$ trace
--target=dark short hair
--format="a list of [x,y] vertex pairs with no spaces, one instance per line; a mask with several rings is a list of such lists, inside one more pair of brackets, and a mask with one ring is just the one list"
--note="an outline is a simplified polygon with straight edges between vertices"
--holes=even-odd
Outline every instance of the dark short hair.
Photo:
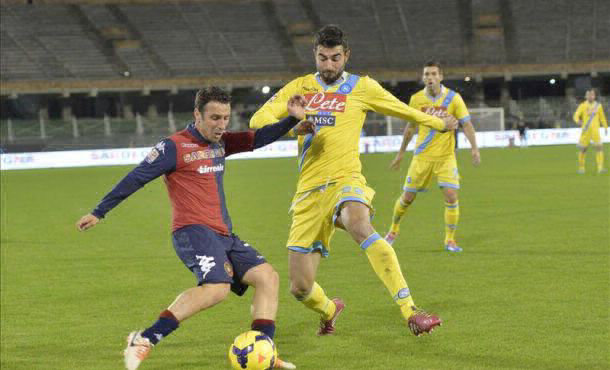
[[424,64],[424,68],[427,67],[436,67],[438,68],[440,73],[442,73],[442,67],[440,62],[436,60],[430,60]]
[[314,50],[318,46],[322,46],[328,48],[333,48],[342,44],[344,51],[350,50],[349,49],[347,38],[343,31],[336,25],[331,24],[323,27],[315,34],[314,41]]
[[229,93],[220,88],[216,86],[210,86],[212,87],[203,88],[198,91],[196,95],[195,102],[195,108],[201,113],[203,113],[205,105],[209,102],[212,101],[218,102],[224,104],[231,104],[231,97]]
[[597,92],[595,88],[590,88],[585,91],[587,92],[591,91],[592,92],[597,96]]

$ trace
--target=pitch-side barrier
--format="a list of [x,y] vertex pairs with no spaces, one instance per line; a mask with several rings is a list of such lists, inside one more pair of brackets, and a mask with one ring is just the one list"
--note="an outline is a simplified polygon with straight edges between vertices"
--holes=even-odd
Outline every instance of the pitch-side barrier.
[[[0,154],[0,170],[82,167],[122,165],[132,165],[141,162],[150,151],[152,147],[134,148],[87,150],[20,153],[8,153]],[[580,128],[570,128],[568,129],[540,129],[527,131],[527,145],[532,146],[569,144],[574,145],[579,141]],[[293,157],[297,155],[298,149],[296,139],[276,142],[252,152],[242,153],[230,157],[227,159],[243,159]],[[520,146],[521,142],[518,131],[489,131],[487,132],[477,132],[477,142],[480,148],[491,147],[501,147]],[[360,141],[360,153],[396,152],[400,147],[403,136],[379,136],[375,137],[362,137]],[[470,148],[469,142],[461,131],[458,135],[458,148]],[[602,142],[610,142],[610,136],[602,133]],[[408,150],[413,150],[415,146],[415,138],[409,145]]]

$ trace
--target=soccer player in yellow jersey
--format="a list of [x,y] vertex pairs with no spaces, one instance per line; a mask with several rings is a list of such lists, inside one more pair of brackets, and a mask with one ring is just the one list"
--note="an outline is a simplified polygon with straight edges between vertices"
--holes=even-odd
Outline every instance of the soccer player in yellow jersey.
[[308,308],[321,315],[319,335],[332,334],[335,330],[335,322],[345,306],[341,298],[329,299],[315,279],[321,257],[327,257],[330,251],[330,241],[336,227],[346,230],[366,254],[375,272],[382,281],[397,304],[411,331],[416,335],[429,332],[441,323],[440,319],[416,308],[393,249],[371,226],[373,189],[368,186],[362,173],[359,158],[359,139],[367,111],[374,111],[412,121],[439,131],[451,130],[457,126],[457,120],[450,118],[440,119],[409,107],[381,87],[379,83],[367,76],[363,77],[344,71],[350,55],[347,41],[341,29],[329,24],[316,33],[313,49],[318,72],[294,79],[269,100],[251,119],[250,126],[256,128],[275,122],[286,115],[286,101],[293,94],[304,94],[307,100],[306,119],[316,123],[316,133],[304,135],[298,124],[294,130],[299,145],[298,164],[299,176],[296,193],[291,206],[292,224],[288,241],[291,293]]
[[596,101],[596,93],[594,89],[590,89],[586,91],[586,100],[579,105],[573,116],[574,122],[582,127],[582,130],[578,146],[579,150],[578,157],[578,174],[584,174],[585,170],[585,154],[591,141],[596,150],[596,160],[598,173],[604,173],[607,171],[604,167],[603,147],[599,132],[600,124],[604,126],[606,136],[608,133],[608,126],[601,103]]
[[[459,217],[459,206],[458,202],[459,176],[455,155],[455,137],[454,132],[439,132],[432,128],[411,121],[405,128],[401,148],[389,167],[398,170],[407,147],[416,130],[419,130],[414,153],[406,178],[402,194],[395,203],[391,228],[385,238],[391,245],[399,233],[401,220],[407,209],[415,200],[417,192],[426,191],[432,176],[436,176],[445,198],[445,250],[452,252],[461,252],[462,248],[457,245],[455,235]],[[412,96],[409,105],[415,109],[440,117],[452,116],[458,119],[471,146],[472,161],[475,166],[480,164],[480,155],[477,145],[475,133],[468,110],[461,96],[456,92],[447,88],[441,84],[443,75],[440,63],[433,61],[425,64],[423,71],[423,81],[426,87]]]

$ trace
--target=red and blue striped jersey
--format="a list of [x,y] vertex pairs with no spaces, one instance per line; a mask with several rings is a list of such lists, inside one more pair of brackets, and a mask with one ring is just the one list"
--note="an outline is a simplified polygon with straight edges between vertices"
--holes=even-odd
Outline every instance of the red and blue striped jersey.
[[223,235],[230,235],[232,231],[232,223],[227,209],[223,183],[226,157],[240,152],[251,151],[275,141],[298,123],[297,119],[290,117],[275,124],[255,131],[233,132],[226,132],[218,143],[209,142],[199,132],[192,123],[185,129],[159,142],[142,162],[130,172],[105,196],[91,214],[101,219],[112,209],[129,196],[149,182],[163,174],[172,207],[172,227],[173,231],[188,225],[199,224],[204,225]]

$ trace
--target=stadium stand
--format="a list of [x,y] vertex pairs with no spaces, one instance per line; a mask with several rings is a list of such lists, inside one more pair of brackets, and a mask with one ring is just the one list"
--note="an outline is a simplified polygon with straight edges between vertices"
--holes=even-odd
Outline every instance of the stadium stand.
[[[273,91],[296,75],[312,71],[311,34],[322,25],[332,21],[341,25],[348,34],[353,54],[349,64],[350,72],[371,74],[404,101],[418,88],[419,70],[424,62],[433,58],[444,62],[447,85],[460,91],[471,108],[504,108],[507,130],[523,119],[530,128],[571,127],[572,114],[586,87],[601,87],[602,103],[610,85],[610,24],[605,14],[610,14],[610,2],[598,0],[569,1],[438,0],[433,7],[420,0],[364,1],[317,0],[297,1],[268,0],[248,1],[181,0],[169,2],[150,0],[101,1],[83,0],[31,1],[31,6],[22,1],[5,0],[0,4],[1,144],[6,151],[18,151],[25,147],[48,150],[80,145],[123,146],[147,144],[179,127],[189,118],[193,91],[206,84],[218,84],[234,92],[234,128],[245,127],[250,114],[271,95],[260,94],[262,85],[270,85]],[[399,133],[404,124],[370,114],[366,135]],[[552,88],[531,85],[531,80],[547,81],[551,76],[560,82]]]

